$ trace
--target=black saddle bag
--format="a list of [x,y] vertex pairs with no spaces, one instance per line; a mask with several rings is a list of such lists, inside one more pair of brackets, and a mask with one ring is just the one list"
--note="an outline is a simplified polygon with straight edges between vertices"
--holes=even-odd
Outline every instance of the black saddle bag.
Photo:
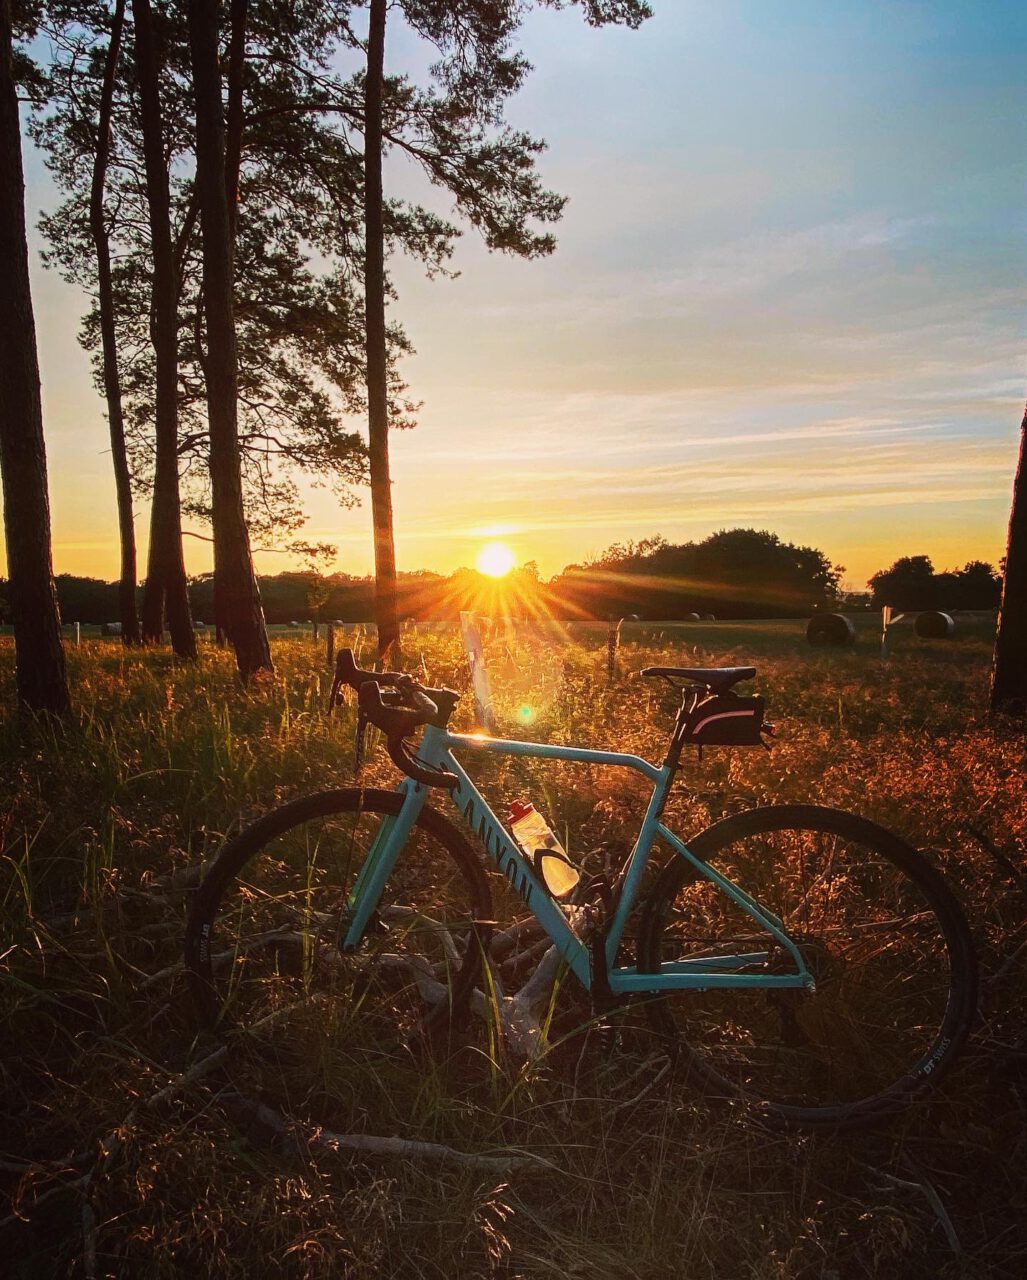
[[744,697],[730,692],[712,695],[697,703],[687,715],[682,742],[700,745],[753,746],[764,745],[764,699],[759,696]]

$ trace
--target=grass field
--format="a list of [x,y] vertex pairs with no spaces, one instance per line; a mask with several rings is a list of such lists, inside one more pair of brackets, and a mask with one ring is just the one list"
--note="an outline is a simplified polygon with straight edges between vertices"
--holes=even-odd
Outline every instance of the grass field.
[[[674,1107],[594,1097],[558,1052],[526,1066],[487,1041],[472,1080],[440,1059],[373,1068],[361,1043],[291,1046],[315,1054],[342,1130],[444,1143],[465,1153],[537,1157],[525,1167],[492,1169],[359,1155],[278,1140],[227,1100],[220,1071],[183,1083],[180,1076],[212,1050],[197,1033],[178,961],[192,875],[240,825],[290,797],[351,782],[354,713],[325,715],[330,673],[309,634],[275,633],[276,678],[244,691],[228,655],[205,643],[194,666],[92,637],[67,651],[76,713],[63,728],[5,717],[0,725],[3,923],[0,1172],[11,1201],[0,1212],[6,1273],[13,1276],[696,1277],[1014,1277],[1027,1273],[1025,882],[1027,747],[1021,727],[986,716],[992,617],[962,617],[954,640],[921,643],[903,621],[882,661],[876,617],[861,618],[854,650],[811,651],[799,623],[624,624],[618,679],[606,681],[606,627],[527,629],[490,641],[489,666],[505,734],[633,751],[659,761],[673,717],[663,692],[635,674],[649,663],[755,664],[779,736],[772,752],[715,749],[687,769],[666,818],[683,836],[750,804],[806,799],[854,810],[897,830],[944,869],[970,917],[982,963],[982,1013],[969,1051],[936,1096],[880,1130],[832,1135],[772,1134],[695,1092],[677,1094]],[[495,761],[482,770],[488,796],[531,795],[587,868],[601,843],[622,840],[638,826],[644,787],[620,774],[587,766]],[[464,690],[467,670],[452,629],[418,627],[404,636],[407,667]],[[13,706],[12,642],[0,638],[0,707]],[[378,751],[363,779],[392,786],[393,768]],[[347,635],[370,658],[368,635],[351,627]],[[471,727],[470,696],[458,708],[457,727]]]

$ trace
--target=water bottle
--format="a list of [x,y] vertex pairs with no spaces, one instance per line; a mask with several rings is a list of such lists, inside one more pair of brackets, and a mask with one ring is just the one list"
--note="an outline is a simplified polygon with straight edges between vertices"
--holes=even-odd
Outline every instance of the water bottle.
[[518,800],[511,804],[507,819],[509,829],[548,891],[555,899],[562,900],[569,896],[579,881],[580,874],[570,861],[565,851],[543,816],[528,801]]

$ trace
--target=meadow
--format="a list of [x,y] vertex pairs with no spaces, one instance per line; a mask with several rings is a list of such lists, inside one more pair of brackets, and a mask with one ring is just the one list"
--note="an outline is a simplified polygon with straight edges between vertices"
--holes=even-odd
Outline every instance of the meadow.
[[[902,622],[882,660],[877,618],[862,618],[853,650],[810,650],[800,623],[624,624],[617,678],[607,681],[605,626],[525,627],[489,640],[489,666],[503,734],[625,750],[661,760],[673,717],[663,689],[636,677],[643,665],[755,663],[777,737],[772,751],[713,749],[683,772],[667,821],[685,836],[742,807],[780,801],[815,801],[854,810],[897,830],[944,870],[971,920],[982,966],[981,1013],[970,1047],[938,1093],[881,1128],[835,1135],[770,1132],[690,1089],[659,1106],[627,1084],[603,1097],[558,1050],[526,1065],[491,1037],[478,1049],[475,1074],[426,1058],[388,1076],[387,1089],[356,1039],[317,1059],[346,1130],[439,1143],[495,1164],[374,1156],[289,1141],[228,1101],[221,1071],[195,1072],[213,1047],[198,1031],[180,967],[183,921],[198,872],[234,830],[280,802],[353,779],[353,707],[326,714],[331,672],[308,630],[274,633],[275,678],[241,688],[230,656],[205,640],[193,666],[92,636],[67,650],[75,712],[64,726],[6,715],[0,724],[3,935],[0,1172],[7,1195],[0,1232],[9,1276],[144,1276],[647,1277],[1013,1277],[1027,1272],[1027,1131],[1025,1105],[1027,747],[1021,726],[986,713],[993,616],[961,616],[955,639],[924,643]],[[638,826],[643,788],[625,775],[589,766],[481,760],[487,795],[530,795],[586,867]],[[452,628],[418,627],[404,634],[404,664],[436,683],[467,691],[467,664]],[[0,707],[14,705],[12,643],[0,638]],[[364,767],[363,781],[392,786],[392,764],[377,750]],[[369,664],[372,640],[362,627],[336,635]],[[474,723],[469,690],[454,721],[462,729]],[[576,1013],[570,991],[552,1030]]]

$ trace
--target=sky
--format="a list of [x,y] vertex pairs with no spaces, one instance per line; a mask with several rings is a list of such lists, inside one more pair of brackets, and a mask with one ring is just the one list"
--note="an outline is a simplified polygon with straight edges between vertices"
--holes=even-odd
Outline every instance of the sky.
[[[638,31],[586,28],[577,9],[529,14],[520,43],[536,69],[507,112],[512,123],[548,140],[539,166],[546,185],[570,197],[552,258],[526,262],[487,252],[468,227],[456,252],[457,279],[428,281],[411,261],[392,262],[399,297],[393,308],[417,350],[401,367],[420,408],[416,429],[391,436],[398,567],[447,571],[473,562],[483,541],[500,538],[547,576],[616,542],[660,533],[671,542],[698,539],[722,527],[753,526],[825,551],[854,589],[901,555],[930,554],[938,569],[1001,556],[1027,378],[1024,303],[1027,280],[1027,89],[1027,7],[1017,0],[654,0],[655,16]],[[117,530],[105,417],[76,336],[84,300],[40,263],[32,265],[51,484],[55,571],[117,576]],[[365,574],[372,566],[370,504],[341,511],[328,492],[309,491],[307,537],[337,544],[336,570]],[[445,211],[446,201],[396,158],[386,167],[386,194],[416,196]],[[29,221],[56,198],[40,161],[26,142]],[[422,71],[425,54],[398,29],[387,50],[387,71]],[[208,545],[186,538],[189,571],[209,569]],[[289,563],[281,554],[257,554],[258,568],[276,573]],[[145,551],[147,511],[136,512],[140,551]]]

